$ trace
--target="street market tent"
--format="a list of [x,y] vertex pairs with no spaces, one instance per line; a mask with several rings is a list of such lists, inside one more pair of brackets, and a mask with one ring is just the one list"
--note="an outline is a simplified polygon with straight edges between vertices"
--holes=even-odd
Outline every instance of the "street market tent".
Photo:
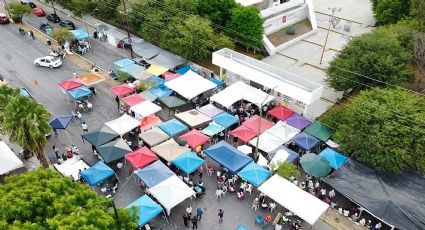
[[144,167],[157,160],[158,160],[158,158],[151,150],[144,146],[132,152],[128,153],[125,157],[126,161],[130,163],[135,169],[139,169]]
[[170,96],[173,92],[172,90],[164,86],[160,86],[162,87],[153,88],[149,89],[148,92],[158,98],[163,97]]
[[185,152],[189,151],[190,149],[186,147],[182,146],[180,146],[174,139],[170,139],[156,146],[151,148],[152,151],[156,153],[160,157],[168,162],[170,162]]
[[286,143],[287,142],[289,141],[300,132],[302,132],[298,129],[293,127],[282,121],[278,121],[275,125],[266,131],[268,133],[273,135],[277,137]]
[[146,100],[146,99],[141,96],[142,95],[136,94],[132,94],[132,95],[119,99],[127,105],[127,106],[131,107],[141,103],[142,102]]
[[214,77],[210,77],[212,78],[208,78],[208,80],[214,83],[215,85],[216,83],[216,88],[224,86],[224,82]]
[[328,209],[328,205],[309,193],[304,191],[297,186],[291,182],[281,177],[276,174],[270,178],[259,187],[258,190],[298,216],[304,220],[312,226],[324,212]]
[[87,74],[82,76],[77,77],[77,79],[81,81],[84,85],[89,86],[99,83],[105,80],[105,78],[98,74],[93,72],[91,72]]
[[89,168],[83,171],[81,171],[81,176],[84,180],[88,182],[90,186],[94,186],[104,181],[115,174],[115,172],[107,165],[104,162],[100,161],[95,164]]
[[304,132],[309,134],[324,142],[326,142],[332,136],[333,132],[333,130],[327,126],[318,121],[315,121],[309,125],[304,131]]
[[67,92],[76,100],[79,100],[85,97],[91,96],[92,95],[92,91],[89,88],[85,86],[81,86],[77,88],[72,89]]
[[239,172],[243,167],[252,161],[251,157],[246,156],[246,154],[238,150],[234,147],[224,141],[220,141],[220,142],[216,144],[205,150],[205,154],[229,170],[230,172],[235,173]]
[[244,100],[248,101],[258,106],[266,104],[272,101],[275,98],[259,89],[253,87],[241,81],[239,81],[227,87],[211,97],[210,100],[215,102],[227,108],[228,108],[235,103],[239,101]]
[[276,118],[280,120],[285,120],[289,117],[294,114],[294,111],[286,107],[281,105],[282,104],[278,104],[272,109],[267,112],[267,114]]
[[296,113],[294,113],[294,114],[287,118],[286,121],[288,124],[296,128],[301,130],[310,125],[311,121],[303,116],[300,115]]
[[335,169],[339,169],[348,159],[347,157],[332,149],[328,147],[322,151],[319,155],[328,161],[331,166]]
[[223,110],[218,108],[211,103],[208,104],[202,107],[197,109],[200,112],[212,118],[221,113],[224,112]]
[[253,146],[256,146],[257,142],[257,139],[259,138],[258,148],[267,153],[268,153],[278,148],[284,144],[285,144],[285,141],[267,132],[265,132],[261,134],[260,133],[259,137],[256,137],[248,142]]
[[272,127],[273,127],[274,123],[263,118],[257,115],[255,115],[253,116],[241,124],[248,128],[254,131],[258,134],[260,134]]
[[106,127],[107,126],[117,133],[121,136],[122,136],[127,133],[134,129],[140,125],[140,122],[132,117],[126,114],[123,114],[122,116],[116,119],[105,123]]
[[161,111],[162,109],[161,107],[148,100],[146,100],[134,106],[130,107],[130,111],[133,111],[135,114],[137,119],[141,119],[149,116]]
[[171,137],[163,131],[158,127],[156,127],[139,134],[139,136],[143,141],[145,143],[151,147],[153,147],[169,139]]
[[299,133],[294,137],[292,139],[293,142],[304,151],[309,151],[311,150],[319,144],[320,144],[320,141],[314,137],[310,135],[303,132]]
[[198,169],[201,165],[205,164],[205,160],[197,156],[194,152],[190,151],[189,151],[182,154],[173,160],[172,163],[183,172],[188,175]]
[[49,125],[54,129],[66,129],[69,124],[73,118],[73,115],[64,115],[60,116],[56,116],[51,119],[50,118]]
[[350,158],[347,162],[331,175],[322,179],[336,190],[370,212],[374,215],[388,223],[395,226],[400,229],[413,230],[425,229],[425,198],[424,194],[425,178],[413,172],[408,171],[398,175],[394,174],[380,172],[374,169],[368,167]]
[[271,174],[270,171],[259,165],[253,162],[251,162],[242,169],[238,174],[238,176],[239,176],[256,187],[258,187],[263,183],[269,178]]
[[331,170],[331,166],[328,161],[320,156],[313,153],[305,153],[300,159],[300,163],[304,171],[309,174],[313,176],[318,178],[323,177],[328,175]]
[[192,70],[190,66],[191,65],[186,65],[176,70],[175,72],[181,75],[182,75],[189,71],[190,70]]
[[252,153],[253,151],[252,147],[247,145],[240,145],[242,146],[238,146],[237,149],[246,154],[247,154],[247,155]]
[[276,166],[281,162],[285,162],[290,163],[294,162],[295,160],[299,158],[299,154],[291,150],[284,146],[282,146],[277,149],[269,153],[268,158],[269,160],[270,158],[270,162],[268,165],[271,169]]
[[10,148],[4,141],[0,141],[0,175],[6,174],[14,170],[24,167],[23,163]]
[[78,79],[71,79],[69,80],[63,81],[59,83],[59,86],[63,89],[67,91],[70,90],[77,88],[84,85],[82,81]]
[[133,60],[126,58],[122,59],[121,59],[113,62],[113,65],[120,69],[125,67],[129,65],[135,64],[135,62]]
[[195,198],[195,191],[188,186],[181,180],[175,175],[170,177],[151,188],[149,190],[152,196],[157,199],[160,204],[166,209],[168,215],[170,215],[171,209],[193,195]]
[[173,137],[183,133],[184,132],[188,130],[188,127],[186,126],[181,122],[174,118],[161,124],[159,126],[161,129],[162,130],[170,136]]
[[110,142],[97,147],[97,150],[99,154],[105,163],[108,163],[122,158],[128,153],[132,151],[131,149],[125,141],[121,138],[118,139]]
[[179,94],[185,98],[190,100],[195,97],[203,93],[216,87],[216,85],[210,81],[209,81],[191,70],[190,70],[178,78],[165,82],[165,86],[166,86]]
[[209,123],[207,127],[202,130],[202,134],[203,133],[211,137],[225,130],[226,129],[222,126],[213,121],[214,122]]
[[159,76],[164,73],[168,71],[169,69],[165,67],[155,64],[151,64],[147,70],[146,68],[146,71],[156,76]]
[[103,125],[103,126],[97,129],[82,135],[82,139],[83,138],[96,147],[111,141],[119,137],[120,135],[106,125]]
[[134,88],[127,84],[120,84],[122,85],[115,86],[111,88],[112,93],[119,97],[122,97],[128,94],[130,94],[135,92]]
[[140,81],[144,81],[152,77],[153,75],[154,77],[154,75],[150,73],[145,70],[142,72],[140,72],[132,76],[136,79]]
[[87,163],[83,161],[81,157],[77,155],[76,155],[71,158],[64,161],[60,164],[55,164],[53,165],[55,169],[63,175],[63,176],[72,177],[73,180],[76,181],[80,179],[80,170],[82,171],[87,169],[91,167],[87,164]]
[[201,113],[194,109],[191,110],[175,114],[176,115],[174,116],[187,125],[192,128],[205,127],[207,123],[211,122],[212,120],[211,118]]
[[159,160],[158,160],[153,163],[136,172],[136,174],[146,187],[150,188],[153,187],[159,183],[170,177],[176,175],[170,169]]
[[150,59],[154,57],[159,54],[162,50],[162,49],[150,43],[146,42],[141,42],[143,43],[139,43],[135,44],[132,46],[133,52],[139,56],[144,57],[142,58]]
[[246,143],[253,138],[257,136],[257,133],[254,131],[250,129],[243,125],[242,125],[237,128],[229,132],[229,134],[233,136],[238,138],[238,140],[240,140],[245,143]]
[[163,49],[160,53],[148,61],[150,62],[150,63],[159,65],[160,66],[173,70],[177,67],[184,64],[185,62],[182,58],[174,54],[164,50]]
[[164,96],[159,98],[159,101],[164,104],[167,108],[172,109],[182,106],[188,103],[175,96]]
[[165,73],[163,73],[162,76],[163,76],[165,80],[170,80],[180,77],[181,75],[177,73],[167,72]]
[[180,140],[185,140],[187,143],[191,148],[195,148],[200,145],[204,144],[209,141],[210,138],[201,132],[195,129],[193,129],[177,138]]
[[127,206],[127,208],[136,207],[138,219],[137,218],[137,223],[139,226],[143,226],[156,217],[162,212],[163,212],[163,208],[155,202],[147,195],[143,195],[143,196],[139,198]]
[[221,126],[225,127],[223,128],[228,128],[233,125],[239,122],[239,119],[236,117],[226,112],[223,112],[213,118],[213,121],[220,125]]
[[135,79],[140,80],[145,80],[142,77],[143,72],[145,72],[145,68],[137,64],[132,64],[128,65],[119,69],[119,71],[123,72],[128,74]]
[[74,30],[70,30],[70,33],[73,34],[74,38],[78,40],[83,40],[81,39],[89,38],[89,34],[85,31],[81,29],[78,29]]
[[155,95],[150,93],[149,91],[144,91],[138,94],[140,95],[146,99],[152,101],[154,101],[159,97]]
[[141,121],[140,130],[143,131],[147,130],[162,123],[161,119],[155,115],[149,115],[149,116],[142,118]]
[[151,82],[153,85],[153,87],[163,87],[164,85],[165,80],[155,75],[151,77],[146,80],[147,81]]

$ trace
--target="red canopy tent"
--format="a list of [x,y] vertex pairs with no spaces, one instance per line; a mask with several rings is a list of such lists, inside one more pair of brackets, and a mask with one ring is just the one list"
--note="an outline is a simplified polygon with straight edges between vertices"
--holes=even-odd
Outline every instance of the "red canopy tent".
[[[259,132],[260,134],[262,133],[273,126],[275,124],[257,115],[256,115],[243,122],[243,124],[242,125],[252,130],[258,134]],[[261,126],[258,133],[259,123],[261,119]]]
[[142,132],[143,131],[146,130],[152,127],[152,126],[161,124],[163,122],[160,119],[160,118],[153,114],[154,115],[152,115],[142,118],[140,127]]
[[142,95],[137,94],[133,94],[131,95],[123,98],[120,100],[126,104],[126,105],[130,107],[138,104],[146,100],[146,99],[141,96]]
[[180,140],[185,140],[190,147],[193,148],[206,143],[209,139],[209,137],[197,130],[194,129],[179,137],[177,138]]
[[78,79],[72,79],[64,81],[63,81],[59,83],[59,86],[65,90],[71,90],[79,87],[84,85],[83,82]]
[[128,161],[135,169],[139,169],[144,167],[157,160],[158,158],[151,150],[144,146],[144,147],[129,153],[125,156],[126,161]]
[[118,96],[118,97],[122,97],[126,95],[134,93],[135,90],[130,86],[126,84],[122,84],[117,86],[112,87],[112,93]]
[[280,105],[277,105],[272,109],[268,112],[268,115],[270,115],[280,120],[285,120],[293,114],[295,112],[290,109],[279,104]]
[[165,80],[172,80],[181,76],[180,74],[169,72],[167,72],[161,75],[163,76]]
[[245,143],[246,143],[253,138],[257,136],[257,133],[254,131],[248,128],[243,125],[242,125],[237,128],[229,132],[229,134],[237,138]]

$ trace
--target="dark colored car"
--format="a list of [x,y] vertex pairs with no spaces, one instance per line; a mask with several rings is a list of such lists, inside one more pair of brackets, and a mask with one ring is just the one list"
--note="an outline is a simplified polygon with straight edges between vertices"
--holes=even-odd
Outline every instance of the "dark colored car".
[[47,20],[50,22],[57,23],[61,21],[61,20],[57,14],[50,14],[46,16]]
[[62,20],[59,24],[60,28],[61,27],[67,28],[71,30],[75,30],[75,26],[73,22],[69,20]]
[[39,27],[41,31],[42,30],[43,32],[47,32],[47,29],[52,29],[52,27],[48,22],[44,22],[42,23],[41,23]]
[[1,14],[0,12],[0,24],[8,24],[10,22],[8,17],[4,14]]
[[35,8],[38,6],[34,5],[36,4],[30,1],[22,0],[21,1],[20,0],[21,4],[29,6],[31,8]]

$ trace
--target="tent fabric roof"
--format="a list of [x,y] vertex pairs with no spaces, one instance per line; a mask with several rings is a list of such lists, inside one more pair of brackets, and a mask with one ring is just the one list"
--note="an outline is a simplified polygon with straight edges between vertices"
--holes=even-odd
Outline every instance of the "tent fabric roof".
[[203,133],[211,137],[226,129],[224,127],[218,124],[213,121],[214,122],[209,123],[207,127],[202,130],[202,134]]
[[172,90],[164,86],[160,87],[154,88],[148,90],[148,92],[158,98],[170,96],[173,92]]
[[105,125],[109,127],[110,128],[121,136],[129,132],[140,125],[140,122],[132,117],[126,114],[123,114],[122,116],[116,119],[105,123]]
[[141,131],[144,131],[149,129],[162,123],[161,119],[158,117],[154,115],[148,115],[150,116],[144,117],[141,120],[141,126],[140,124]]
[[159,97],[149,92],[149,89],[148,91],[144,91],[138,94],[140,95],[146,99],[152,101],[154,101]]
[[77,88],[72,89],[67,92],[75,99],[78,100],[82,98],[87,97],[92,95],[92,91],[87,87],[85,86],[81,86]]
[[125,158],[133,167],[137,169],[142,168],[157,160],[158,158],[151,150],[144,146],[132,152],[128,153],[125,157]]
[[322,179],[340,193],[352,200],[386,222],[395,226],[400,229],[405,229],[414,230],[425,229],[425,197],[423,193],[425,185],[425,178],[415,173],[407,172],[398,175],[380,172],[370,168],[352,159],[350,159],[334,173],[327,177]]
[[113,66],[114,65],[119,68],[122,68],[129,65],[134,64],[136,63],[133,60],[126,58],[123,59],[121,59],[113,62]]
[[162,109],[161,107],[152,102],[148,100],[146,100],[144,101],[131,107],[129,109],[135,113],[137,118],[139,119],[153,115],[156,113],[161,111]]
[[163,210],[163,208],[155,202],[147,195],[143,195],[143,196],[139,198],[127,206],[127,208],[130,208],[134,206],[137,207],[137,215],[138,217],[137,222],[139,226],[143,226],[150,221],[160,214]]
[[153,163],[136,172],[136,174],[140,179],[146,187],[150,188],[154,186],[168,178],[174,175],[175,175],[168,167],[159,160],[158,160]]
[[158,127],[156,127],[139,134],[139,136],[143,141],[144,142],[150,146],[153,147],[169,139],[171,137],[163,131]]
[[175,114],[176,115],[174,116],[187,125],[192,128],[196,128],[201,126],[205,126],[208,123],[212,121],[212,119],[202,113],[201,113],[194,109],[191,110]]
[[180,77],[181,75],[177,73],[167,72],[165,73],[163,73],[162,76],[163,76],[165,80],[170,80]]
[[284,122],[280,121],[278,121],[275,125],[266,131],[266,132],[275,136],[282,140],[282,141],[287,142],[291,140],[294,136],[300,132],[302,132],[300,130],[291,126]]
[[185,152],[189,151],[190,149],[186,147],[180,146],[174,139],[170,139],[150,149],[163,159],[169,162],[170,162]]
[[73,158],[68,159],[60,164],[55,164],[53,165],[56,170],[60,172],[63,176],[72,177],[73,180],[76,181],[80,179],[80,170],[85,170],[91,167],[85,162],[81,159],[81,157],[74,156]]
[[253,162],[251,162],[242,169],[238,174],[238,176],[239,176],[255,186],[258,187],[263,183],[269,178],[271,174],[270,171],[259,165]]
[[327,126],[318,121],[315,121],[309,125],[304,131],[304,132],[309,134],[324,142],[326,142],[332,136],[333,132],[333,130]]
[[190,174],[200,167],[201,165],[205,164],[205,160],[197,156],[194,152],[190,151],[189,151],[182,154],[173,160],[172,163],[178,168],[187,174]]
[[136,79],[140,81],[144,81],[155,75],[153,75],[145,70],[143,72],[139,72],[133,75],[132,76]]
[[163,84],[179,94],[185,98],[190,100],[195,97],[207,91],[216,87],[216,85],[210,81],[209,81],[196,73],[190,70],[178,78],[168,81]]
[[118,139],[110,142],[97,147],[97,149],[104,162],[108,163],[124,157],[126,154],[132,151],[131,149],[125,141],[121,138]]
[[133,45],[132,48],[134,52],[135,53],[139,56],[143,57],[147,59],[150,59],[154,57],[160,53],[162,49],[150,43],[146,42],[141,42],[143,43],[138,43]]
[[6,174],[10,172],[19,168],[24,167],[23,163],[15,154],[10,148],[4,141],[0,141],[0,175]]
[[157,64],[151,64],[147,70],[146,71],[156,76],[158,76],[168,71],[169,69],[165,67],[163,67]]
[[132,94],[132,95],[122,98],[121,97],[121,101],[125,103],[126,105],[132,107],[130,106],[134,106],[146,100],[146,99],[141,96],[142,95],[136,94]]
[[104,162],[100,161],[95,164],[89,168],[83,171],[81,171],[81,175],[84,179],[86,181],[90,184],[88,185],[94,186],[102,182],[110,177],[116,173],[107,165]]
[[311,122],[311,121],[303,116],[300,115],[296,113],[295,113],[286,119],[286,121],[287,123],[292,126],[296,128],[301,130],[308,126]]
[[285,120],[292,115],[293,115],[294,111],[288,108],[283,106],[280,104],[278,104],[272,109],[267,112],[267,114],[276,118],[280,120]]
[[71,90],[79,87],[84,85],[82,81],[78,79],[72,79],[64,81],[63,81],[59,83],[59,86],[65,90]]
[[318,219],[327,209],[328,205],[309,193],[304,191],[297,186],[283,178],[277,175],[274,175],[261,185],[258,189],[260,191],[287,209],[293,212],[298,216],[307,222],[312,226]]
[[179,107],[184,105],[188,103],[175,96],[164,96],[159,98],[159,101],[165,105],[166,107],[171,109]]
[[207,155],[218,163],[226,168],[233,173],[237,173],[246,165],[252,161],[252,159],[242,152],[238,150],[226,142],[221,140],[220,142],[212,146],[205,151],[206,155]]
[[216,78],[212,77],[210,78],[208,78],[208,80],[214,83],[215,85],[216,83],[216,87],[220,87],[224,85],[224,82]]
[[116,138],[120,136],[120,135],[105,125],[103,125],[103,126],[97,129],[87,133],[82,136],[82,137],[90,143],[95,146],[99,146],[106,143],[111,141]]
[[140,73],[141,75],[144,71],[145,73],[145,68],[137,64],[133,64],[135,63],[128,65],[119,69],[119,71],[124,72],[128,74],[134,78],[140,80],[142,80],[141,78],[139,79]]
[[269,155],[267,156],[270,161],[271,159],[270,163],[273,162],[277,163],[279,161],[285,161],[289,163],[294,162],[298,157],[299,159],[299,154],[292,150],[284,146],[282,146],[277,149],[269,153]]
[[178,135],[188,130],[188,127],[186,126],[181,122],[174,118],[170,120],[163,123],[159,125],[160,129],[162,130],[170,136],[173,137]]
[[49,125],[54,129],[66,129],[69,124],[73,118],[73,115],[64,115],[60,116],[56,116],[54,117],[49,121]]
[[348,159],[347,157],[332,149],[328,147],[322,151],[319,155],[328,161],[331,166],[335,169],[339,169]]
[[163,49],[160,53],[151,59],[150,58],[150,63],[157,64],[164,67],[172,70],[181,65],[185,63],[185,61],[180,57],[174,54],[164,50]]
[[253,151],[252,147],[247,145],[240,145],[242,146],[238,146],[237,149],[246,154],[251,154]]
[[[257,115],[255,115],[253,116],[244,122],[243,123],[244,126],[254,131],[258,134],[258,133],[260,134],[272,127],[273,127],[274,123],[263,118]],[[260,121],[261,119],[261,123]]]
[[155,186],[149,189],[152,196],[156,198],[161,205],[167,210],[167,214],[170,214],[172,208],[179,204],[188,198],[196,195],[194,190],[189,187],[181,180],[175,175],[173,175]]
[[258,137],[259,139],[259,141],[258,148],[267,153],[268,153],[278,148],[284,144],[285,144],[285,141],[267,132],[264,132],[257,137],[249,141],[250,144],[254,146],[256,146],[257,140]]
[[178,137],[179,140],[185,140],[190,147],[193,148],[194,148],[200,145],[204,144],[209,141],[210,138],[201,132],[195,129],[192,130]]
[[220,125],[224,127],[224,128],[228,128],[233,125],[238,123],[239,121],[239,119],[237,117],[230,114],[226,112],[223,112],[213,118],[214,122],[215,122]]
[[191,71],[191,69],[190,65],[186,65],[176,70],[175,72],[181,75],[182,75],[189,71],[190,69]]
[[81,29],[76,29],[74,30],[70,30],[70,33],[72,33],[75,39],[79,40],[87,38],[89,38],[89,35],[85,30]]
[[211,103],[197,109],[200,112],[212,118],[221,113],[224,112],[223,110],[218,108]]
[[305,151],[309,151],[311,150],[320,143],[320,141],[314,137],[310,135],[303,132],[299,133],[294,137],[292,139],[293,142],[298,146]]
[[89,86],[99,83],[105,80],[105,78],[100,75],[92,72],[85,75],[77,77],[84,85]]
[[229,132],[229,134],[235,137],[236,137],[243,142],[246,143],[253,138],[257,136],[257,133],[254,131],[250,129],[243,125],[242,125],[237,128]]
[[164,85],[165,80],[155,75],[151,77],[146,80],[147,81],[151,82],[154,86],[155,87],[163,87]]
[[318,178],[323,177],[328,175],[331,170],[331,166],[328,161],[320,156],[313,153],[305,153],[300,159],[300,163],[304,171],[309,174],[313,176]]
[[128,94],[130,94],[135,92],[134,88],[127,84],[120,84],[122,85],[115,86],[111,88],[112,93],[119,97],[122,97]]

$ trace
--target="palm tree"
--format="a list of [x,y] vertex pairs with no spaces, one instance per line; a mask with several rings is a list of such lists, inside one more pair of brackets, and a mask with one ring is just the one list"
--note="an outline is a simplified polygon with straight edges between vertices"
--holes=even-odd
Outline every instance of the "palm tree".
[[47,140],[44,134],[50,133],[51,129],[48,123],[50,116],[49,112],[45,108],[44,106],[30,99],[23,97],[16,97],[11,99],[5,107],[1,115],[2,115],[3,122],[2,123],[4,132],[9,135],[11,141],[18,143],[23,149],[27,150],[36,155],[36,156],[44,167],[49,167],[49,164],[45,155],[44,154],[44,149],[47,143]]
[[19,96],[19,89],[15,88],[12,88],[6,85],[2,85],[1,87],[0,85],[0,127],[2,122],[2,117],[1,115],[4,109],[11,99],[15,97]]

